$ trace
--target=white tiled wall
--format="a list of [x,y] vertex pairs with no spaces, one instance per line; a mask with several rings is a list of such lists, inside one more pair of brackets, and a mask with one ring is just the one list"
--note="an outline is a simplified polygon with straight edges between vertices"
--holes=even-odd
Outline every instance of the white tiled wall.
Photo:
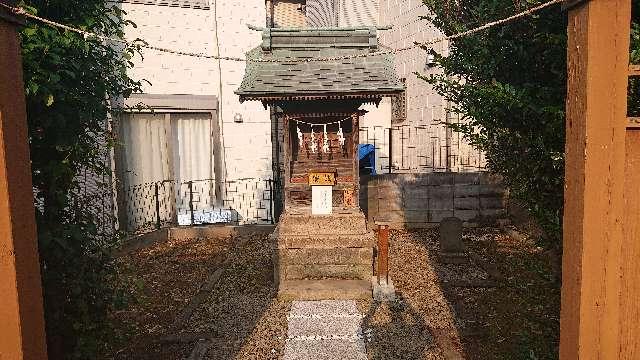
[[[134,59],[135,66],[130,73],[134,79],[147,79],[151,84],[144,84],[143,92],[158,94],[189,94],[218,96],[221,115],[227,179],[271,176],[271,149],[269,112],[256,102],[239,103],[238,98],[233,92],[240,85],[244,72],[244,63],[224,60],[218,65],[218,60],[176,55],[145,49],[142,56]],[[127,13],[127,17],[136,23],[137,27],[127,28],[127,39],[142,38],[152,45],[194,53],[216,54],[216,17],[220,53],[226,56],[243,57],[247,51],[260,44],[261,36],[259,32],[248,29],[247,24],[263,26],[266,14],[263,0],[221,1],[216,7],[212,2],[209,9],[180,8],[126,3],[122,7]],[[242,117],[243,123],[233,122],[236,117]]]
[[[417,77],[414,72],[426,75],[442,73],[439,69],[426,66],[426,52],[419,48],[396,53],[396,69],[399,76],[406,79],[407,91],[407,118],[395,132],[393,144],[393,164],[410,172],[446,171],[447,161],[446,127],[440,123],[445,121],[446,111],[446,102],[425,82]],[[421,0],[380,0],[378,24],[394,26],[391,30],[380,31],[380,43],[394,49],[409,46],[416,42],[426,42],[444,35],[427,20],[420,20],[421,16],[430,15]],[[484,168],[484,159],[481,153],[464,141],[459,134],[453,133],[448,147],[451,171],[477,171]],[[434,44],[433,50],[445,56],[448,49],[448,42]],[[458,116],[450,115],[450,121],[458,121]]]
[[[137,56],[132,60],[135,65],[130,74],[131,78],[147,80],[142,88],[144,93],[161,94],[217,95],[219,102],[219,111],[222,122],[222,141],[224,146],[225,174],[226,181],[232,181],[232,186],[236,186],[240,178],[267,179],[272,178],[270,123],[269,112],[258,102],[246,102],[241,104],[234,92],[238,87],[244,74],[245,62],[209,59],[164,53],[154,50],[144,49],[141,57]],[[261,33],[248,29],[247,24],[264,26],[266,14],[264,0],[218,1],[217,5],[211,0],[207,9],[173,7],[143,4],[122,3],[122,8],[127,13],[126,17],[136,23],[136,27],[131,26],[126,29],[126,37],[131,40],[140,38],[152,45],[187,52],[214,55],[218,54],[216,43],[217,38],[220,55],[244,58],[246,52],[261,43]],[[264,211],[264,207],[255,205],[263,196],[262,189],[254,188],[252,193],[237,199],[232,193],[234,207],[240,208],[245,212],[253,213],[252,206],[256,206],[256,211]],[[238,123],[233,120],[240,117],[242,122]]]
[[[140,38],[152,45],[167,48],[188,52],[213,54],[215,50],[213,23],[213,12],[209,10],[128,3],[122,3],[122,9],[127,13],[126,18],[134,22],[136,27],[130,26],[125,29],[127,39],[132,40]],[[160,94],[180,94],[217,95],[216,64],[214,60],[171,54],[143,48],[142,57],[137,56],[132,60],[136,66],[130,71],[130,76],[135,79],[144,79],[150,82],[144,84],[142,92]]]
[[[248,177],[255,178],[272,178],[271,159],[271,127],[269,111],[264,108],[260,102],[250,101],[240,104],[238,96],[233,93],[239,86],[244,75],[245,67],[244,62],[221,61],[222,79],[221,112],[223,121],[224,141],[227,175],[227,179],[236,179]],[[250,30],[246,25],[265,26],[266,12],[264,0],[244,0],[242,1],[224,1],[218,4],[218,37],[220,41],[220,53],[226,56],[245,57],[245,53],[262,43],[261,32]],[[233,118],[239,116],[243,118],[243,123],[235,123]]]

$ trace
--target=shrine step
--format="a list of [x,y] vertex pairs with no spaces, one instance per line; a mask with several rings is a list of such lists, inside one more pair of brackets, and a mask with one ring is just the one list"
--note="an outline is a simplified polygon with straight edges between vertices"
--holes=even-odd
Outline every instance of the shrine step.
[[317,279],[328,279],[326,278],[337,279],[366,280],[371,278],[373,272],[371,263],[366,265],[285,265],[280,268],[283,273],[285,281],[290,280]]
[[280,235],[278,243],[278,248],[346,248],[369,247],[374,247],[375,237],[373,231],[365,234],[351,234],[345,235],[325,234],[303,235]]
[[323,234],[330,235],[363,235],[368,233],[365,216],[361,211],[356,212],[344,213],[336,213],[328,215],[292,214],[286,213],[282,216],[278,225],[278,233],[281,235],[310,235],[308,234],[319,235]]
[[348,299],[370,299],[372,295],[371,280],[352,280],[326,279],[324,280],[287,280],[280,283],[278,294],[279,300],[325,300]]
[[290,249],[279,249],[277,254],[278,258],[273,260],[278,262],[281,267],[287,265],[371,265],[373,261],[373,247],[360,248],[312,248]]

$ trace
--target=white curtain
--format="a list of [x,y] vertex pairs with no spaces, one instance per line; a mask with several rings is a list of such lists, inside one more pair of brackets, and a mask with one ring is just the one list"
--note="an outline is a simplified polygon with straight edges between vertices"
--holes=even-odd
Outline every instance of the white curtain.
[[204,113],[173,113],[171,117],[174,150],[173,159],[174,174],[178,182],[213,179],[213,154],[211,144],[212,139],[211,134],[211,115]]
[[125,186],[130,186],[166,180],[170,178],[170,158],[166,125],[165,114],[131,114],[123,118],[121,142],[122,140],[124,160],[123,171]]
[[[215,184],[213,168],[213,159],[211,127],[211,115],[207,113],[172,113],[171,122],[173,138],[173,168],[177,188],[175,201],[178,214],[178,222],[183,223],[190,222],[191,205],[196,213],[194,217],[201,217],[203,212],[212,212],[215,204]],[[191,181],[191,187],[188,186]]]
[[[190,216],[191,203],[195,212],[212,211],[215,201],[215,184],[213,170],[213,158],[210,113],[139,114],[125,116],[121,126],[121,139],[123,147],[122,179],[127,199],[127,208],[128,226],[133,229],[152,224],[157,221],[155,190],[155,183],[160,183],[158,196],[161,221],[172,221],[175,216]],[[190,188],[188,182],[192,182]]]

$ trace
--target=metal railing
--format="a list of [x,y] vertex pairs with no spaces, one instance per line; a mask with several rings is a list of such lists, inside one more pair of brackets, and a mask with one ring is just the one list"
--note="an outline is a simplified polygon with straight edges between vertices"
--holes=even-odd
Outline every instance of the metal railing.
[[397,125],[390,127],[377,126],[363,127],[359,128],[359,144],[372,144],[375,149],[376,173],[400,173],[415,172],[419,173],[449,171],[459,172],[474,171],[482,171],[484,167],[484,157],[482,153],[468,144],[463,140],[461,135],[443,126],[409,125]]
[[274,202],[276,193],[273,179],[243,178],[226,181],[216,195],[216,183],[214,179],[206,179],[183,181],[167,180],[138,184],[121,188],[119,192],[118,216],[121,230],[134,234],[143,233],[170,226],[221,223],[237,225],[248,224],[274,224]]

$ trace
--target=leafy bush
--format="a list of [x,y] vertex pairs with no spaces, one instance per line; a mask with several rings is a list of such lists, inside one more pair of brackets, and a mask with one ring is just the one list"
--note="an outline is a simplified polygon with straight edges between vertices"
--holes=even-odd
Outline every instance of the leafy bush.
[[[99,40],[30,21],[22,30],[23,61],[36,211],[49,353],[51,359],[70,358],[95,358],[103,339],[109,336],[108,315],[124,298],[118,288],[110,251],[118,240],[117,234],[104,223],[104,209],[93,208],[92,203],[110,195],[110,170],[107,161],[111,137],[107,129],[109,116],[112,112],[110,100],[140,90],[140,84],[127,77],[127,70],[132,64],[128,61],[136,49],[117,47]],[[101,0],[58,0],[38,1],[22,1],[21,6],[31,13],[63,23],[112,37],[123,38],[122,28],[128,23],[122,17],[123,13],[114,3]],[[93,192],[85,184],[85,173],[90,174],[88,183],[94,186]]]
[[[503,177],[513,196],[527,206],[545,232],[548,243],[560,247],[563,201],[566,79],[566,38],[567,14],[556,4],[532,15],[453,41],[448,56],[434,55],[444,70],[444,75],[421,77],[453,104],[453,110],[463,115],[465,123],[451,125],[455,130],[460,132],[474,145],[485,151],[489,169]],[[542,1],[464,0],[457,1],[423,0],[433,14],[432,19],[437,28],[448,35],[473,28],[520,12]],[[634,26],[635,57],[640,57],[640,27]],[[638,105],[637,99],[630,102],[630,109]],[[634,0],[634,8],[640,2]]]

